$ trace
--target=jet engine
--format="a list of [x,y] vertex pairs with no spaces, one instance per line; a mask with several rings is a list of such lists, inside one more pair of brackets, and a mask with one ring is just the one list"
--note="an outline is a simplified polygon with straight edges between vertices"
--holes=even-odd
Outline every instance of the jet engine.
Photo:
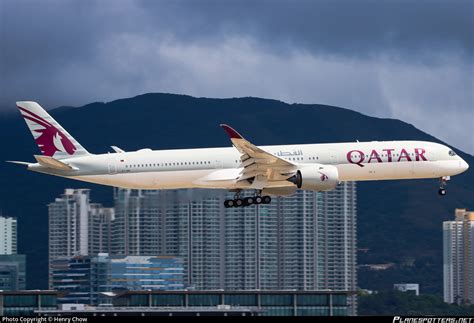
[[317,191],[324,191],[331,190],[335,188],[339,181],[338,171],[336,167],[331,165],[313,164],[309,165],[301,165],[295,174],[287,180],[296,185],[298,189]]

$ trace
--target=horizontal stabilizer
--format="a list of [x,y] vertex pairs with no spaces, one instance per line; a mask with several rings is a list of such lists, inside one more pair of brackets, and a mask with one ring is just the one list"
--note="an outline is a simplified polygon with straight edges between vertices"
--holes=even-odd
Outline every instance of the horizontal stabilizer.
[[34,156],[40,165],[50,168],[60,170],[76,170],[78,169],[71,166],[52,157],[36,155],[34,155]]
[[17,161],[7,161],[5,162],[16,164],[28,166],[32,163],[27,162]]

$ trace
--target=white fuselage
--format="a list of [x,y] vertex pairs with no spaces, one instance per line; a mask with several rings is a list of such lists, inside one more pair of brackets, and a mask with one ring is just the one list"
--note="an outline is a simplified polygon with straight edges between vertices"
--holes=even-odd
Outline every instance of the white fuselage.
[[[237,189],[248,188],[250,184],[235,181],[242,169],[239,152],[233,147],[219,148],[164,150],[153,151],[148,148],[133,152],[112,153],[71,158],[61,160],[77,169],[68,171],[53,170],[34,163],[27,167],[31,170],[88,182],[126,188],[143,189],[213,188]],[[296,167],[308,164],[323,164],[337,167],[340,181],[352,181],[406,179],[435,178],[460,174],[468,168],[467,163],[445,146],[437,143],[418,141],[383,141],[379,142],[360,142],[328,144],[311,144],[268,146],[260,146],[263,150],[294,163]]]

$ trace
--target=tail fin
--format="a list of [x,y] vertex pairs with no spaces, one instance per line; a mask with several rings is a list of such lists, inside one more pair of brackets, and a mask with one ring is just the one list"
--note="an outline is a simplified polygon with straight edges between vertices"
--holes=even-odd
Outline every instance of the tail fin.
[[35,140],[43,155],[60,159],[85,155],[89,155],[86,149],[82,146],[64,129],[36,102],[25,101],[16,103]]

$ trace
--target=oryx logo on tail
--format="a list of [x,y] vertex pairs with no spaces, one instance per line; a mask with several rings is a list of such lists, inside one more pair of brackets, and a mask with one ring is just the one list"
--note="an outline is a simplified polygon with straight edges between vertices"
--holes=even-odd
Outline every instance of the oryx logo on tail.
[[18,101],[16,104],[30,131],[39,148],[44,156],[53,158],[57,160],[67,159],[72,157],[87,156],[92,155],[76,140],[45,110],[37,103],[32,101]]
[[57,152],[65,153],[69,155],[74,155],[76,148],[69,138],[60,130],[55,127],[55,126],[45,119],[34,113],[22,107],[18,106],[33,135],[35,140],[44,156],[52,157]]

